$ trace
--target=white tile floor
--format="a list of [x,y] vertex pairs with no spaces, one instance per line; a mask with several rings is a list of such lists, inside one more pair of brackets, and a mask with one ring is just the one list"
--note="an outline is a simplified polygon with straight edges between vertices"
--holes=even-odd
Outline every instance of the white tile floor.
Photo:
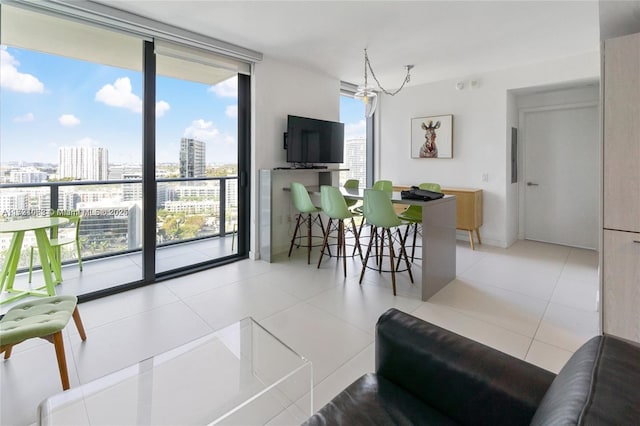
[[[348,263],[348,276],[345,280],[333,261],[325,261],[320,269],[306,263],[306,251],[299,248],[292,259],[282,258],[273,263],[247,260],[79,305],[88,338],[83,344],[71,323],[65,330],[65,343],[72,387],[86,382],[187,342],[250,315],[281,339],[313,362],[314,378],[314,408],[319,408],[360,375],[374,369],[374,325],[379,315],[392,306],[555,372],[559,369],[580,344],[599,332],[596,303],[598,257],[596,252],[522,240],[507,250],[482,245],[472,252],[463,241],[457,245],[457,278],[427,302],[391,294],[388,274],[379,277],[376,272],[367,272],[364,285],[358,286],[359,266],[355,260]],[[53,346],[44,341],[31,340],[15,347],[11,360],[0,362],[0,425],[25,425],[34,423],[38,402],[61,390]],[[399,276],[399,288],[410,288],[405,272]],[[279,425],[279,418],[270,423]]]

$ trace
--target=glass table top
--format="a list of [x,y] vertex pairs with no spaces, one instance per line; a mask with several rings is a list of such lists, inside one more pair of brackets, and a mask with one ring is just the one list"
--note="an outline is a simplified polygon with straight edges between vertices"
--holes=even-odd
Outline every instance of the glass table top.
[[234,424],[246,425],[265,424],[275,419],[283,422],[299,424],[312,415],[312,367],[310,361],[299,355],[251,318],[245,319],[206,336],[96,380],[48,398],[38,406],[38,425],[193,425]]

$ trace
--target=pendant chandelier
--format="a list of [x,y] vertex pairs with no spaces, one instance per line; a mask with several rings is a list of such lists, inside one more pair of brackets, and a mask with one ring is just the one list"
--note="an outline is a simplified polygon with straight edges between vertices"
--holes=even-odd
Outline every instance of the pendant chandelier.
[[373,86],[368,84],[368,72],[369,70],[376,83],[379,90],[388,95],[393,96],[400,92],[403,88],[410,80],[410,70],[415,66],[411,65],[406,65],[406,76],[401,86],[397,90],[393,91],[386,90],[380,83],[373,70],[368,57],[367,49],[365,47],[364,52],[364,84],[358,86],[357,90],[354,96],[357,98],[362,99],[365,104],[365,113],[367,117],[371,117],[376,109],[377,103],[377,94],[376,90]]

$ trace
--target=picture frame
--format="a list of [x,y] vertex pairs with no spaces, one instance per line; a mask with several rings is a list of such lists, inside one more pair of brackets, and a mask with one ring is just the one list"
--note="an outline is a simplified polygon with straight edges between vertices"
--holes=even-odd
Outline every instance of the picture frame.
[[411,158],[453,158],[453,114],[446,115],[411,118]]

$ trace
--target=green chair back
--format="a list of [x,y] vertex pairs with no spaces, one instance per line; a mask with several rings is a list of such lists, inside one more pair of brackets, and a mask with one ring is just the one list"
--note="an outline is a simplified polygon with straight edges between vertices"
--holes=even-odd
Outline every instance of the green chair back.
[[326,215],[333,219],[344,219],[351,218],[352,214],[349,210],[344,197],[337,187],[323,185],[321,188],[321,201],[322,209]]
[[343,187],[347,189],[358,189],[359,187],[359,180],[357,179],[349,179],[344,183]]
[[[413,222],[422,222],[422,206],[411,205],[399,215],[401,219],[406,220]],[[441,186],[436,183],[421,183],[418,188],[437,192],[441,192]]]
[[373,189],[376,190],[385,191],[383,192],[391,193],[393,190],[393,186],[392,181],[388,180],[379,180],[374,183]]
[[421,183],[419,186],[420,189],[431,190],[429,191],[438,192],[442,192],[441,187],[439,184],[435,183]]
[[402,222],[396,214],[391,201],[388,195],[385,191],[372,189],[365,189],[364,194],[364,207],[363,205],[364,216],[368,223],[378,227],[389,228],[399,226]]
[[[343,187],[346,189],[358,189],[359,187],[359,180],[357,179],[349,179],[344,183]],[[358,203],[358,200],[349,199],[345,199],[346,203],[348,207],[351,207]]]
[[[68,213],[60,214],[56,211],[50,216],[54,217],[65,218],[69,220],[69,225],[73,225],[75,228],[75,235],[73,240],[64,240],[63,244],[69,243],[73,241],[79,241],[79,234],[81,218],[79,211],[65,211]],[[51,231],[51,238],[56,239],[58,238],[58,231],[59,227],[53,227]],[[66,228],[66,224],[62,226]]]
[[307,190],[303,185],[297,182],[292,182],[290,185],[291,193],[294,206],[300,213],[315,213],[320,211],[316,208],[312,202]]

